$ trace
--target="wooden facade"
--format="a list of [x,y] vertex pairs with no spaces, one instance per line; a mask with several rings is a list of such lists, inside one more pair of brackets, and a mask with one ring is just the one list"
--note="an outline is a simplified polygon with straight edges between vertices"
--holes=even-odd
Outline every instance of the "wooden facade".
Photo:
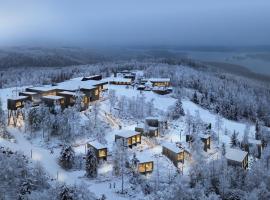
[[53,111],[55,107],[57,105],[58,105],[63,109],[64,109],[66,105],[65,102],[65,98],[61,96],[57,96],[49,95],[48,96],[44,96],[43,95],[42,100],[46,106],[50,107]]
[[125,145],[126,145],[131,148],[134,146],[137,146],[137,144],[141,144],[141,133],[139,132],[128,130],[120,130],[122,131],[118,131],[115,135],[115,141],[117,141],[119,139],[124,139],[125,141]]
[[57,95],[59,96],[63,96],[65,99],[65,107],[74,106],[78,98],[82,99],[81,100],[81,110],[86,110],[88,108],[90,101],[85,94],[81,93],[70,92],[68,91],[64,91],[62,92],[58,92]]
[[94,141],[95,142],[91,142],[87,143],[87,148],[92,148],[94,150],[96,157],[100,163],[101,160],[105,160],[106,162],[108,153],[107,147],[99,143]]
[[184,163],[185,157],[185,153],[184,149],[180,148],[175,144],[171,143],[166,143],[162,145],[162,154],[169,158],[177,168],[179,163],[179,162]]
[[226,152],[225,156],[227,160],[228,164],[229,165],[244,168],[242,169],[247,169],[248,167],[248,152],[237,149],[234,149],[230,148],[226,150]]
[[15,110],[23,108],[26,101],[30,101],[29,97],[27,96],[20,96],[16,97],[7,99],[7,109],[10,110]]
[[150,78],[149,81],[151,82],[153,87],[168,87],[172,84],[170,84],[170,79],[168,78]]
[[154,169],[154,162],[152,161],[139,161],[138,166],[138,172],[142,174],[152,173]]

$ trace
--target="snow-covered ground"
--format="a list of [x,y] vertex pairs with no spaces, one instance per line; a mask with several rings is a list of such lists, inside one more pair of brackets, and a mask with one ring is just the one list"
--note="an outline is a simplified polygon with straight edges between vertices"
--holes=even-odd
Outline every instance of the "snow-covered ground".
[[[15,128],[8,128],[18,142],[14,143],[0,138],[0,146],[4,146],[16,151],[20,151],[31,158],[34,161],[39,161],[50,176],[68,184],[72,184],[84,182],[84,184],[88,185],[90,190],[99,196],[105,194],[108,199],[125,199],[115,192],[120,189],[120,178],[114,177],[112,175],[112,164],[109,157],[108,162],[102,164],[99,168],[99,177],[94,180],[89,180],[84,177],[84,170],[70,171],[63,170],[58,164],[57,159],[61,148],[55,148],[53,153],[44,146],[34,140],[27,140],[24,133]],[[170,161],[166,157],[161,154],[161,146],[154,143],[148,138],[142,137],[142,144],[132,149],[128,149],[129,155],[136,153],[138,157],[152,159],[154,162],[154,172],[147,178],[151,178],[159,169],[159,173],[163,175],[165,181],[171,173],[176,173],[176,169]],[[158,143],[166,142],[178,142],[180,139],[180,133],[182,129],[182,134],[181,141],[185,143],[185,126],[184,117],[182,119],[169,123],[169,127],[168,134],[164,137],[157,140]],[[114,130],[119,128],[115,124],[121,123],[121,119],[116,119],[105,114],[109,112],[108,101],[101,101],[101,106],[100,117],[103,117],[112,127],[113,131],[107,133],[105,138],[108,143],[109,155],[111,152],[114,141]],[[155,108],[166,112],[168,108],[174,104],[177,101],[169,95],[159,95],[149,91],[144,91],[143,94],[147,102],[153,99]],[[189,111],[193,116],[198,110],[203,121],[207,123],[211,123],[215,131],[216,115],[186,99],[182,101],[185,112]],[[224,122],[220,136],[221,141],[229,145],[230,139],[230,135],[223,135],[225,128],[232,133],[235,130],[242,137],[246,124],[229,120],[223,118],[223,122]],[[109,90],[112,89],[116,91],[116,95],[119,96],[123,95],[129,98],[135,97],[141,94],[141,92],[131,87],[113,85],[109,85]],[[2,107],[6,110],[7,103],[7,98],[15,96],[18,90],[23,90],[24,87],[20,88],[9,88],[0,90],[0,97],[3,103]],[[85,154],[85,143],[88,141],[76,141],[75,151],[77,154],[81,153]],[[130,130],[134,130],[136,122],[128,124],[124,124],[123,129]],[[137,194],[135,198],[143,198],[143,194]],[[109,185],[115,183],[116,183],[116,188],[110,188]],[[252,125],[250,130],[254,131],[254,125]],[[127,177],[125,180],[128,186]],[[158,162],[159,168],[156,167]],[[186,168],[188,170],[188,162]]]

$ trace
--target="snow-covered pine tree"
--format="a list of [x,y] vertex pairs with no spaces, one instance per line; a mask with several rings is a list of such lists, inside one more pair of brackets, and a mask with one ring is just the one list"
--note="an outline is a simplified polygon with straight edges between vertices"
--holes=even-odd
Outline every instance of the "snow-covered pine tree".
[[181,100],[179,98],[174,105],[174,106],[171,107],[169,113],[170,111],[170,115],[173,120],[178,119],[182,116],[186,115],[185,114],[182,104]]
[[224,157],[226,153],[226,148],[225,143],[222,143],[222,152],[221,152]]
[[193,95],[192,100],[195,104],[199,104],[198,96],[196,90]]
[[238,135],[234,129],[233,135],[232,133],[231,138],[231,139],[230,143],[231,147],[237,147],[238,143]]
[[243,138],[241,142],[241,148],[245,151],[249,151],[249,140],[250,126],[248,125],[246,125],[244,132]]
[[93,148],[89,148],[89,149],[86,156],[86,169],[85,167],[86,172],[86,176],[89,178],[93,178],[97,177],[97,172],[98,162],[96,156],[96,155]]
[[59,162],[61,166],[65,169],[71,169],[74,162],[75,153],[72,147],[73,146],[68,145],[64,145],[60,153]]

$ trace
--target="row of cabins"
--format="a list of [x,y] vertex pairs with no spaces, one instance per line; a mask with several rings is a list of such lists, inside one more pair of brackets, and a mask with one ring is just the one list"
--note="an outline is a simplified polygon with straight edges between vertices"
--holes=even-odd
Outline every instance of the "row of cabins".
[[34,107],[42,103],[43,103],[50,107],[52,107],[56,104],[60,105],[63,109],[70,106],[73,106],[78,98],[81,102],[81,109],[84,110],[88,108],[90,102],[97,101],[100,97],[101,91],[103,91],[108,83],[107,80],[100,80],[101,77],[97,75],[92,77],[85,77],[82,79],[74,79],[57,84],[58,85],[50,86],[30,87],[25,89],[25,91],[19,93],[18,97],[8,99],[7,106],[9,110],[16,110],[19,108],[23,108],[25,103],[28,101],[30,101]]

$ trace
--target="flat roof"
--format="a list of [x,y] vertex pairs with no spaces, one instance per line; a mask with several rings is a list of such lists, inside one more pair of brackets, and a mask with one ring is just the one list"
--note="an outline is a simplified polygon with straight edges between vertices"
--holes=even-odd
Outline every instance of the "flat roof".
[[45,92],[50,91],[57,89],[57,87],[55,86],[39,86],[35,87],[30,87],[26,89],[29,89],[39,91]]
[[23,100],[28,98],[28,96],[16,96],[18,97],[13,97],[7,99],[9,100]]
[[117,77],[113,77],[108,80],[111,82],[131,82],[132,80],[128,78]]
[[139,132],[138,132],[134,130],[135,131],[131,130],[119,130],[114,132],[116,136],[117,135],[121,137],[127,138],[131,137],[135,135],[139,135],[141,133]]
[[42,98],[50,99],[55,100],[65,99],[63,98],[65,97],[53,95],[49,95],[47,96],[43,96]]
[[207,139],[211,137],[210,134],[199,134],[199,137],[205,139]]
[[139,163],[141,163],[154,162],[154,158],[151,157],[148,153],[149,152],[145,153],[147,152],[140,152],[142,153],[137,153],[136,156],[139,161]]
[[183,152],[184,150],[183,149],[179,147],[174,143],[172,143],[166,142],[162,144],[162,146],[172,151],[173,152],[178,154],[179,153]]
[[59,83],[56,87],[59,89],[64,90],[68,90],[75,91],[81,89],[85,89],[89,90],[94,89],[97,87],[93,86],[93,81],[91,80],[85,81],[77,80],[73,79],[75,80],[70,80]]
[[22,94],[34,95],[38,93],[34,92],[31,92],[25,91],[23,92],[19,92]]
[[149,78],[148,80],[151,82],[170,82],[170,78]]
[[108,148],[106,146],[102,144],[97,141],[92,141],[87,143],[89,144],[95,148],[97,149],[101,149]]
[[229,148],[225,150],[227,151],[226,152],[225,157],[230,160],[240,162],[242,162],[244,159],[248,154],[248,152],[237,149]]
[[63,91],[57,93],[60,94],[74,96],[84,96],[86,95],[80,92],[79,93],[77,92]]
[[250,144],[252,144],[261,145],[262,143],[262,141],[260,140],[252,139],[250,138],[248,139]]

